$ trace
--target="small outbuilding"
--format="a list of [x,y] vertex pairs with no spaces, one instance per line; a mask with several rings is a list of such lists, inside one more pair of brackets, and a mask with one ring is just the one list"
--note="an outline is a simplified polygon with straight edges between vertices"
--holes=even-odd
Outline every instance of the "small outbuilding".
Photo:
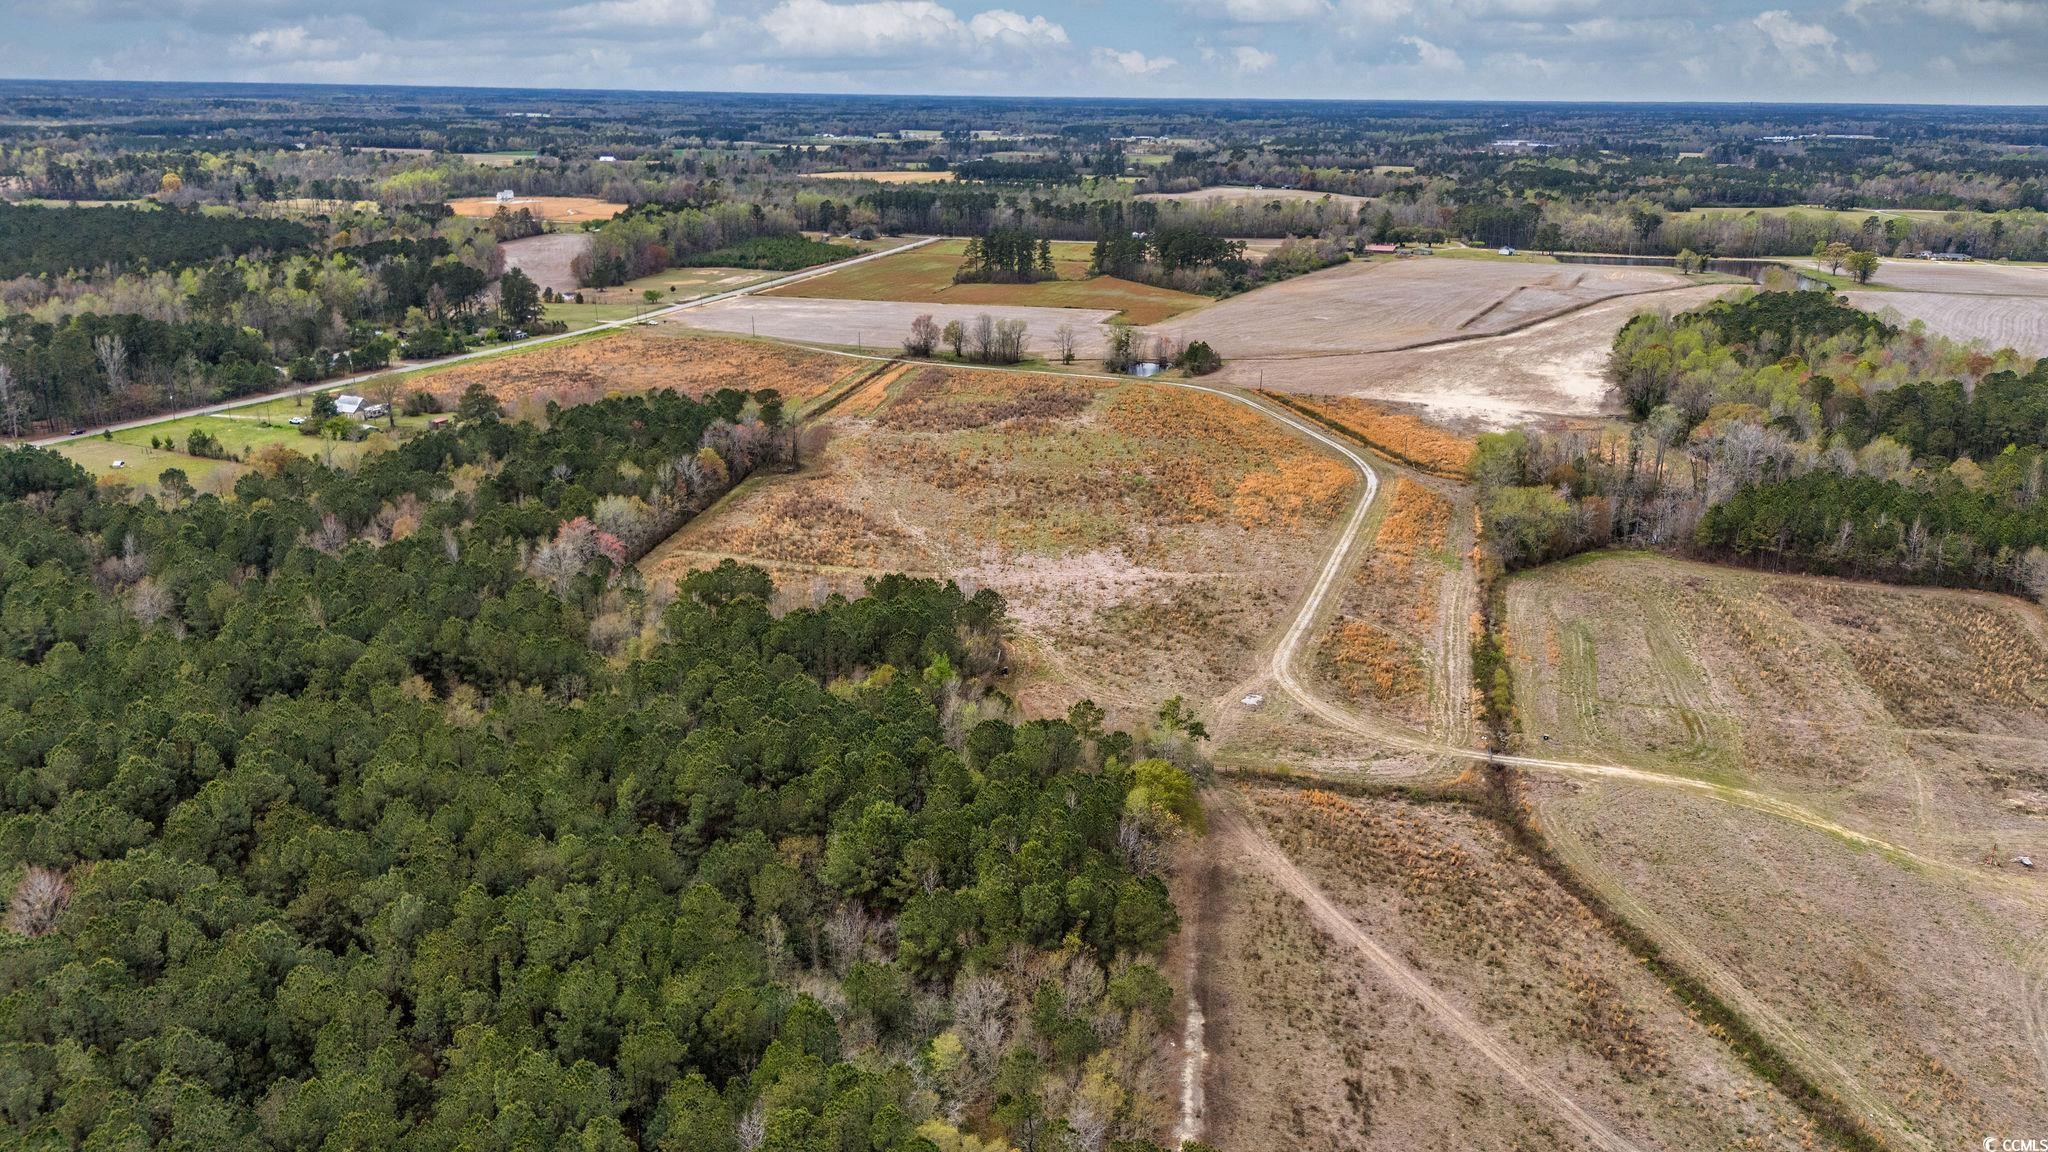
[[366,402],[363,397],[349,394],[340,394],[335,397],[335,410],[339,415],[354,416],[361,415]]

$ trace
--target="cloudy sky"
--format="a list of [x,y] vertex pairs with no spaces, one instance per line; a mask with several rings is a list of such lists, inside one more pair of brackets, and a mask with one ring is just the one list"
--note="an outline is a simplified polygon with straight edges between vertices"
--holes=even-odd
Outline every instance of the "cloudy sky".
[[2048,104],[2048,0],[1007,0],[998,8],[961,0],[486,0],[465,4],[415,0],[0,0],[0,76],[454,84],[695,90],[1270,97],[1795,100]]

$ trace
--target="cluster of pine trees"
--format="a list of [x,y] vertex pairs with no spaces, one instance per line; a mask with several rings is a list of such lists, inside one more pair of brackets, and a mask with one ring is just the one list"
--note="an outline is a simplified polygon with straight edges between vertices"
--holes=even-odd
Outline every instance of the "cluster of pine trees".
[[[863,597],[773,614],[767,576],[732,564],[685,579],[670,603],[641,585],[596,528],[608,500],[656,500],[764,401],[735,391],[700,402],[667,394],[557,411],[547,426],[506,422],[483,398],[468,398],[463,420],[343,471],[276,453],[219,499],[165,476],[161,495],[124,500],[57,456],[28,447],[0,454],[0,892],[0,1128],[10,1146],[916,1152],[962,1147],[962,1128],[1023,1149],[1143,1147],[1159,1121],[1138,1091],[1172,992],[1149,960],[1177,923],[1158,870],[1159,845],[1199,816],[1188,775],[1080,708],[1070,720],[1011,724],[986,680],[1000,661],[1002,601],[924,579],[882,578]],[[577,561],[536,580],[542,552],[580,541]]]

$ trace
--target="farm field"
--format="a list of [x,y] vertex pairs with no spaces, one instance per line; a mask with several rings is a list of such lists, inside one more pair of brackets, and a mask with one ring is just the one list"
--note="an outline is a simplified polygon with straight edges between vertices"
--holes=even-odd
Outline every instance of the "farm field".
[[870,171],[839,171],[806,173],[804,178],[843,181],[870,181],[886,184],[908,185],[949,182],[955,178],[951,171],[911,170],[874,170]]
[[[1507,1150],[1589,1147],[1561,1115],[1407,994],[1354,941],[1361,933],[1495,1043],[1523,1070],[1564,1095],[1596,1121],[1641,1148],[1799,1149],[1810,1135],[1797,1111],[1741,1064],[1571,898],[1492,824],[1459,807],[1254,786],[1210,805],[1213,833],[1187,871],[1206,883],[1195,915],[1205,934],[1195,990],[1208,1019],[1205,1142],[1219,1148],[1400,1149],[1430,1146]],[[1275,885],[1272,858],[1253,850],[1241,822],[1263,823],[1290,865],[1318,887],[1334,907],[1318,914]]]
[[[2048,894],[2012,857],[2048,847],[2048,775],[2038,765],[2048,738],[2048,641],[2037,609],[2011,599],[1762,574],[1643,556],[1606,556],[1557,565],[1514,578],[1508,589],[1508,625],[1523,739],[1533,754],[1664,771],[1801,805],[1817,828],[1696,793],[1594,777],[1536,786],[1536,812],[1561,852],[1661,946],[1701,974],[1814,1076],[1895,1134],[1911,1129],[1948,1146],[2039,1117],[2048,1052],[2042,1045],[2040,989],[2048,961],[2040,935]],[[1837,825],[1901,847],[1875,851],[1848,838]]]
[[801,298],[753,294],[683,311],[656,321],[656,327],[671,327],[750,335],[890,353],[898,352],[914,318],[929,314],[940,325],[956,320],[968,324],[985,312],[998,320],[1020,319],[1028,325],[1028,349],[1041,357],[1053,351],[1053,334],[1061,325],[1072,325],[1078,333],[1077,352],[1081,358],[1100,358],[1106,346],[1105,327],[1115,315],[1113,311],[1060,308]]
[[530,150],[511,150],[481,153],[460,153],[462,159],[470,164],[483,167],[508,168],[537,158],[537,152]]
[[513,211],[526,208],[543,220],[567,222],[609,219],[625,209],[626,205],[587,197],[551,196],[520,196],[508,202],[500,202],[494,195],[452,199],[448,203],[457,216],[490,218],[501,206]]
[[1189,318],[1159,326],[1160,331],[1209,341],[1226,360],[1272,360],[1385,350],[1496,333],[1606,299],[1686,286],[1680,274],[1658,268],[1604,267],[1416,258],[1352,263],[1285,281],[1218,303]]
[[757,477],[641,562],[649,578],[661,583],[729,556],[770,568],[785,598],[797,603],[890,570],[940,574],[1001,591],[1013,617],[1013,692],[1031,715],[1060,714],[1079,697],[1093,697],[1119,723],[1145,722],[1164,699],[1180,693],[1207,706],[1252,672],[1321,554],[1324,537],[1356,492],[1356,477],[1333,457],[1231,399],[1155,385],[897,364],[884,370],[832,412],[829,443],[799,473]]
[[1329,199],[1335,202],[1360,207],[1371,203],[1370,197],[1310,190],[1279,188],[1255,188],[1247,186],[1215,186],[1187,192],[1171,193],[1140,193],[1134,199],[1145,200],[1176,200],[1193,204],[1232,203],[1311,202]]
[[[2006,296],[2048,297],[2048,267],[1981,262],[1943,262],[1926,260],[1884,258],[1871,282],[1897,292]],[[1815,269],[1817,263],[1809,259],[1791,262],[1796,266]]]
[[572,269],[572,263],[576,257],[589,250],[592,238],[590,234],[578,231],[551,233],[500,242],[507,269],[520,269],[540,288],[552,287],[558,292],[574,291],[579,285]]
[[[1289,392],[1349,395],[1413,408],[1433,420],[1464,428],[1494,429],[1534,418],[1596,416],[1610,410],[1605,364],[1614,337],[1632,316],[1644,311],[1679,311],[1697,307],[1731,290],[1729,286],[1709,285],[1614,297],[1510,332],[1418,348],[1362,353],[1229,360],[1217,379],[1237,386]],[[1200,316],[1186,328],[1191,338],[1218,339],[1206,318],[1221,315],[1235,301],[1226,301]],[[1469,263],[1448,266],[1475,269],[1523,269],[1537,266]],[[1327,329],[1332,339],[1341,337],[1342,327],[1332,322]],[[1261,291],[1284,289],[1294,281]]]
[[511,355],[457,365],[412,377],[419,387],[433,392],[450,406],[472,382],[479,382],[516,412],[527,406],[539,408],[551,399],[567,407],[611,395],[671,388],[682,394],[701,395],[725,386],[744,389],[777,388],[792,408],[821,395],[856,369],[856,362],[770,343],[693,334],[684,329],[635,326],[576,341],[548,345]]
[[1990,296],[1968,293],[1936,293],[1901,291],[1876,293],[1850,291],[1843,296],[1858,307],[1903,324],[1918,320],[1926,324],[1928,331],[1962,341],[1980,341],[1991,350],[2009,347],[2034,357],[2048,356],[2048,296]]
[[1156,323],[1209,303],[1204,297],[1114,278],[1087,275],[1093,245],[1076,242],[1057,242],[1052,246],[1058,280],[1027,284],[956,284],[953,279],[965,252],[965,240],[948,240],[766,292],[769,296],[875,301],[941,302],[960,305],[1051,307],[1120,312],[1128,322],[1141,325]]

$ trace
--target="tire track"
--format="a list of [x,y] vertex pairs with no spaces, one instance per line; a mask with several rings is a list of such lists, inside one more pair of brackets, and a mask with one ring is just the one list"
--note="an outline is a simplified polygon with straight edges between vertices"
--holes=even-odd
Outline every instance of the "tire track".
[[1211,806],[1211,833],[1256,865],[1274,885],[1303,904],[1313,922],[1327,934],[1358,952],[1394,990],[1418,1004],[1437,1024],[1479,1054],[1528,1095],[1538,1100],[1584,1137],[1589,1146],[1615,1152],[1637,1152],[1641,1150],[1584,1109],[1437,992],[1435,988],[1366,933],[1321,891],[1231,800]]

